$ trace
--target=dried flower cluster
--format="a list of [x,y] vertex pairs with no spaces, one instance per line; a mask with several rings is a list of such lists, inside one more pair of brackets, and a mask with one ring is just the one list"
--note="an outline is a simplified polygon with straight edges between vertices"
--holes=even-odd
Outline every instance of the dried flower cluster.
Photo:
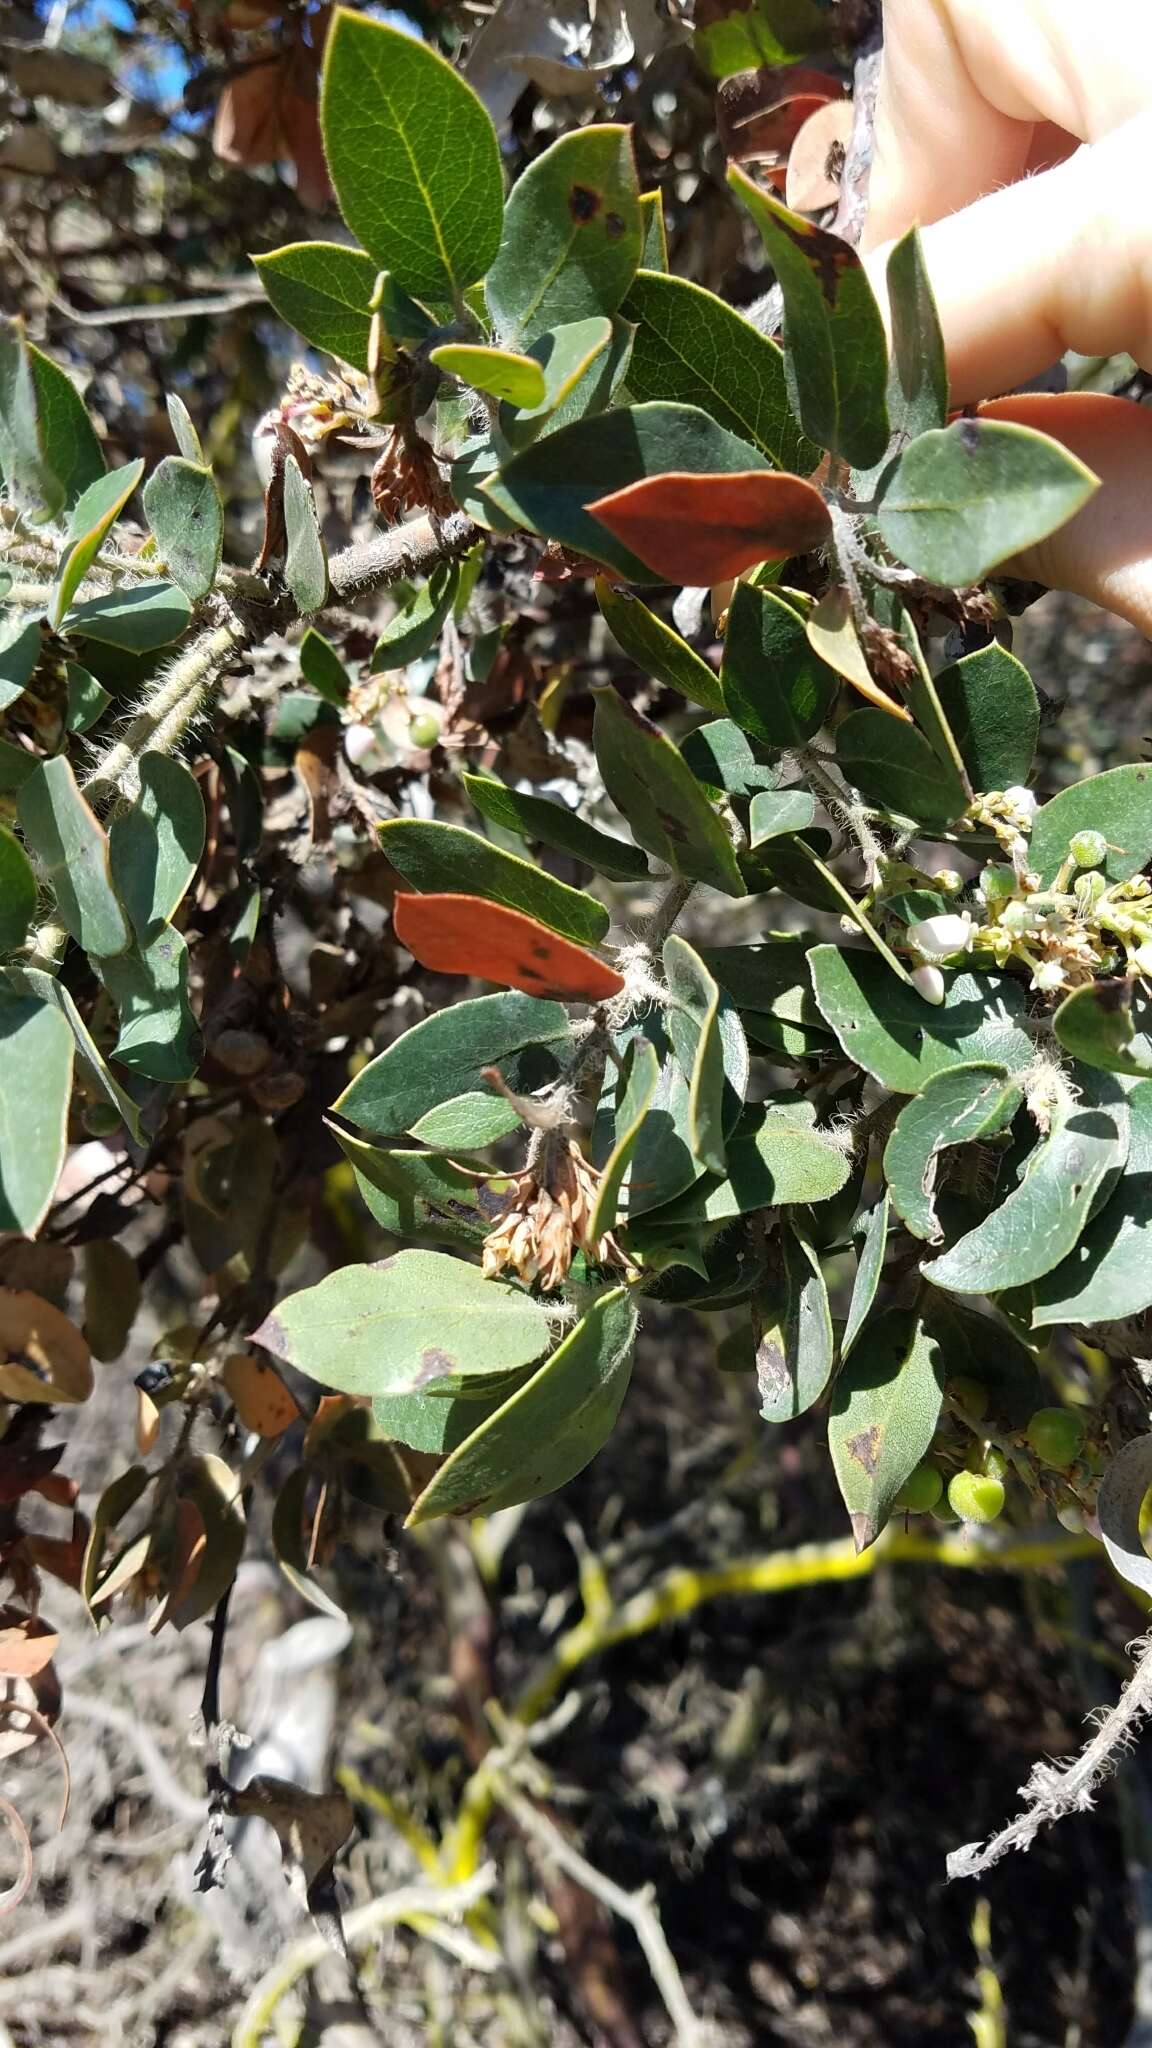
[[512,1198],[483,1243],[483,1272],[493,1278],[510,1268],[526,1285],[539,1280],[546,1290],[558,1288],[566,1278],[577,1248],[598,1264],[632,1269],[610,1232],[594,1239],[591,1232],[601,1177],[569,1137],[549,1133],[536,1167],[525,1170],[517,1179]]

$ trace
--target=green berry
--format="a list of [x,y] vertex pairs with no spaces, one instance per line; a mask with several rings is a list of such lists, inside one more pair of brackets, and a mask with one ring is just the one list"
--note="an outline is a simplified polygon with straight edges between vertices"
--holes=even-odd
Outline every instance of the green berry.
[[943,1478],[937,1467],[926,1461],[918,1465],[909,1476],[895,1498],[894,1505],[896,1509],[914,1513],[924,1513],[933,1510],[943,1493]]
[[944,1525],[954,1525],[959,1518],[949,1503],[947,1496],[942,1496],[930,1511],[933,1520]]
[[1002,1481],[1007,1478],[1009,1470],[1009,1460],[998,1446],[989,1443],[984,1446],[977,1469],[986,1475]]
[[421,749],[430,749],[438,743],[440,736],[440,722],[433,712],[424,712],[412,718],[409,730],[409,741],[413,747]]
[[962,1471],[954,1475],[948,1486],[948,1503],[963,1521],[982,1524],[994,1522],[1003,1510],[1005,1499],[1005,1489],[1001,1480],[992,1476]]
[[950,1396],[961,1409],[966,1418],[978,1422],[987,1412],[989,1398],[987,1388],[981,1383],[965,1376],[949,1380],[947,1390]]
[[1042,1464],[1066,1471],[1078,1456],[1083,1444],[1084,1428],[1081,1418],[1075,1411],[1065,1408],[1050,1407],[1034,1412],[1026,1429],[1026,1442]]
[[98,1102],[87,1106],[83,1112],[82,1121],[84,1129],[93,1137],[108,1137],[121,1128],[122,1120],[119,1112],[110,1103]]
[[1104,837],[1099,831],[1087,829],[1074,834],[1069,843],[1069,851],[1077,866],[1081,868],[1095,868],[1103,863],[1109,847]]

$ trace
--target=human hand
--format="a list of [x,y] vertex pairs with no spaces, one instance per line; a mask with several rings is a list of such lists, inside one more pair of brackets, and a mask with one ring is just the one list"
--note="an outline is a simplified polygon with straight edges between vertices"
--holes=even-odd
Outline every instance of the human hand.
[[[883,272],[890,241],[918,220],[947,344],[954,403],[980,401],[1029,379],[1068,349],[1100,356],[1126,351],[1152,369],[1152,213],[1147,196],[1152,153],[1152,25],[1146,0],[885,0],[885,43],[864,251],[882,304],[886,304]],[[1152,411],[1117,398],[1071,394],[997,399],[987,412],[1040,428],[1062,440],[1101,477],[1101,490],[1068,525],[1012,562],[1013,573],[1079,592],[1152,632]]]

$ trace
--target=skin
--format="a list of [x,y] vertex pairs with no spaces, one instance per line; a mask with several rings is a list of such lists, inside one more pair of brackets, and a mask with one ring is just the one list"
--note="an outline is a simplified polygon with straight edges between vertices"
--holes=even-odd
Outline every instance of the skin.
[[1068,348],[1096,356],[1125,351],[1152,370],[1152,216],[1147,205],[1152,152],[1152,37],[1145,0],[886,0],[884,65],[877,111],[876,152],[864,249],[880,302],[886,304],[883,273],[890,244],[918,220],[946,339],[954,404],[991,400],[988,415],[1036,426],[1062,440],[1099,476],[1102,486],[1075,519],[1045,542],[1014,559],[1012,572],[1090,597],[1152,635],[1152,411],[1120,399],[1091,395],[994,397],[1042,371]]

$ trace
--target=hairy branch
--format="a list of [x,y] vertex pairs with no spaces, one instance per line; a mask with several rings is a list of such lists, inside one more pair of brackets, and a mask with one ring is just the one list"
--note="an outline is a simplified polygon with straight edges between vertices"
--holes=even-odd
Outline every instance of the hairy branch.
[[1115,1706],[1104,1714],[1090,1740],[1071,1762],[1037,1763],[1020,1793],[1026,1805],[1016,1819],[985,1843],[967,1844],[947,1856],[947,1871],[950,1879],[981,1876],[1012,1850],[1027,1850],[1041,1829],[1073,1813],[1090,1810],[1101,1783],[1113,1772],[1143,1722],[1152,1711],[1152,1639],[1146,1638],[1133,1647],[1139,1651],[1134,1673]]

